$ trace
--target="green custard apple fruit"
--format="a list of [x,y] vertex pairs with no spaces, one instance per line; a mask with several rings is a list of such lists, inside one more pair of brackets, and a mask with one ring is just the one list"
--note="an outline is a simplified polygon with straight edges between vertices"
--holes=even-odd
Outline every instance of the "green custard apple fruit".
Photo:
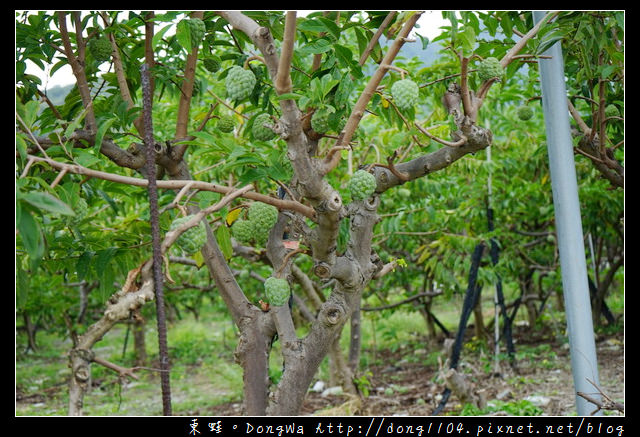
[[80,223],[88,214],[88,204],[84,198],[79,198],[74,208],[75,216],[66,216],[66,222],[68,226],[74,227],[80,224]]
[[[202,248],[205,243],[207,238],[206,233],[206,228],[203,222],[201,220],[197,225],[188,229],[179,236],[176,243],[187,255],[192,255]],[[174,219],[170,226],[170,230],[173,230],[184,223],[191,219],[194,215],[189,215],[182,217],[178,217]]]
[[253,123],[252,130],[253,135],[256,139],[264,141],[269,141],[275,137],[275,133],[272,129],[273,123],[270,115],[266,113],[258,114]]
[[206,69],[210,72],[214,73],[218,71],[220,68],[220,60],[215,57],[209,56],[203,59],[203,64],[205,68]]
[[610,104],[606,106],[605,111],[605,116],[608,117],[620,116],[620,113],[617,107],[613,104]]
[[243,244],[250,244],[254,237],[255,229],[252,222],[244,219],[237,219],[233,224],[231,228],[233,237],[239,242]]
[[377,184],[375,177],[370,173],[364,170],[358,170],[353,175],[349,183],[349,188],[353,200],[362,200],[371,196],[375,191]]
[[276,306],[282,306],[288,303],[290,295],[290,288],[287,280],[285,279],[273,277],[269,277],[264,283],[265,292],[269,304]]
[[495,77],[502,77],[504,70],[498,59],[494,57],[486,57],[480,64],[477,71],[479,79],[484,82],[485,81]]
[[400,188],[398,191],[399,196],[404,199],[407,199],[411,197],[411,192],[409,189],[405,188]]
[[88,48],[91,54],[96,60],[100,62],[104,62],[110,60],[112,52],[112,47],[110,42],[107,37],[102,37],[98,38],[93,38],[89,40],[88,44]]
[[233,66],[228,72],[225,80],[225,84],[227,95],[230,99],[239,101],[248,98],[251,94],[256,84],[256,78],[252,71],[243,68],[239,66]]
[[260,202],[253,202],[250,206],[247,214],[248,218],[254,225],[257,231],[261,231],[263,229],[270,230],[276,222],[278,217],[278,210],[275,206]]
[[260,202],[255,202],[250,205],[247,213],[247,217],[253,227],[253,238],[257,246],[264,246],[268,239],[270,230],[273,227],[277,220],[278,212],[277,208],[271,205]]
[[330,112],[325,109],[317,109],[313,114],[311,118],[311,126],[314,131],[321,134],[327,132],[329,129],[329,120]]
[[203,39],[205,34],[206,28],[205,23],[201,19],[197,18],[193,18],[189,19],[184,20],[188,26],[190,34],[192,48],[198,47],[200,43]]
[[233,131],[235,127],[235,121],[233,117],[234,116],[222,115],[218,120],[216,125],[218,129],[222,132],[227,133],[229,133]]
[[525,121],[531,119],[533,115],[533,109],[529,106],[524,105],[517,108],[517,115],[519,119]]
[[409,79],[401,79],[394,83],[391,88],[391,94],[396,105],[401,109],[408,109],[412,107],[417,103],[419,96],[419,89],[416,83]]

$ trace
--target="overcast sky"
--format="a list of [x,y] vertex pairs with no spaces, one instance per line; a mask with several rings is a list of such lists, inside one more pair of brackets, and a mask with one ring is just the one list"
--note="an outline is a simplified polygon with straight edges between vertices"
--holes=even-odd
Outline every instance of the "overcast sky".
[[[47,77],[47,72],[44,72],[38,67],[32,64],[27,67],[27,73],[36,75],[42,79],[42,87],[50,88],[57,85],[67,85],[75,82],[71,69],[68,65],[58,69],[52,77]],[[425,11],[419,19],[418,23],[420,27],[417,31],[420,35],[427,37],[430,41],[440,33],[440,27],[446,23],[442,18],[441,11]],[[309,10],[298,11],[300,16],[305,16],[314,11]]]

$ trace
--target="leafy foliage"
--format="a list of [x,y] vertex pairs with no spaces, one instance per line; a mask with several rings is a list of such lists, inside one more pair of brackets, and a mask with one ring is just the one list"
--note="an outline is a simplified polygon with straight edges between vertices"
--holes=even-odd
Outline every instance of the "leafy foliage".
[[[166,167],[164,176],[175,180],[185,167],[193,180],[227,186],[253,184],[255,191],[272,197],[295,178],[286,137],[276,134],[284,100],[294,102],[302,113],[304,134],[314,139],[313,158],[338,153],[338,163],[323,179],[346,200],[379,199],[380,222],[374,228],[372,248],[382,264],[406,259],[406,266],[374,280],[364,292],[363,299],[380,304],[390,303],[398,291],[405,298],[429,289],[439,289],[447,299],[466,288],[472,250],[480,243],[497,242],[500,249],[499,263],[482,262],[477,283],[487,287],[503,280],[514,299],[531,277],[541,298],[561,289],[550,177],[536,63],[552,43],[562,44],[575,131],[576,163],[584,231],[595,240],[595,250],[589,249],[591,277],[603,279],[611,272],[605,294],[620,286],[616,273],[624,252],[624,193],[616,178],[624,165],[624,14],[620,12],[562,12],[523,46],[524,55],[503,68],[497,63],[534,25],[531,14],[514,11],[442,11],[448,23],[436,39],[418,35],[416,45],[441,48],[430,62],[400,52],[393,65],[411,74],[411,79],[401,79],[395,70],[389,70],[373,90],[348,149],[331,150],[390,45],[372,38],[387,16],[387,11],[318,11],[297,19],[291,71],[291,90],[278,96],[267,65],[256,58],[254,41],[211,10],[197,18],[185,11],[49,13],[16,12],[16,310],[34,317],[38,325],[63,333],[80,332],[99,314],[106,300],[151,253],[148,202],[144,189],[109,178],[95,178],[59,171],[34,156],[119,176],[144,177],[140,149],[141,67],[149,50],[157,56],[151,68],[154,83],[153,128],[158,153],[184,154],[184,167]],[[374,194],[377,180],[365,168],[390,167],[443,149],[442,140],[452,139],[459,127],[441,101],[450,86],[459,83],[464,60],[469,89],[479,90],[485,80],[501,77],[485,94],[476,121],[493,133],[493,145],[422,176]],[[261,249],[267,238],[246,227],[242,199],[209,218],[217,240],[249,301],[257,304],[263,289],[260,279],[272,274]],[[73,62],[77,58],[83,74],[61,104],[53,105],[47,98],[40,78],[26,72],[28,63],[52,74]],[[169,276],[192,291],[168,297],[174,307],[193,308],[211,277],[191,265],[171,262]],[[282,11],[247,11],[245,16],[268,29],[281,51],[285,31]],[[344,254],[357,222],[346,216],[335,226],[337,253]],[[160,190],[161,228],[169,231],[177,192]],[[179,200],[181,209],[194,204],[203,209],[220,200],[221,194],[202,191]],[[97,291],[89,294],[90,320],[80,323],[78,315],[84,310],[76,289],[95,284]],[[396,15],[385,32],[392,41],[414,11]],[[117,50],[94,52],[92,46],[108,37],[114,40]],[[295,262],[302,270],[313,271],[312,260],[300,256]],[[255,245],[251,257],[239,253],[237,243]],[[266,233],[276,221],[273,211],[260,227]],[[184,112],[187,104],[185,135],[177,120]],[[519,405],[520,411],[537,414],[529,405]],[[489,229],[488,210],[493,212],[494,229]],[[294,238],[299,229],[292,226],[286,230]],[[297,228],[319,226],[307,220]],[[358,385],[367,388],[367,378],[360,377]],[[353,193],[352,180],[362,178]],[[82,135],[93,127],[91,140]],[[292,282],[293,293],[302,291]],[[198,269],[203,259],[195,257]]]

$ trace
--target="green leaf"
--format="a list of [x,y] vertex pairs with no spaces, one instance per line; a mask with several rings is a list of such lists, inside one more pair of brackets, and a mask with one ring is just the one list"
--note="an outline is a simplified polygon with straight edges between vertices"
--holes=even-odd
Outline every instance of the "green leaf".
[[340,37],[340,29],[335,22],[331,20],[324,17],[318,17],[317,19],[324,25],[327,32],[330,33],[337,41]]
[[299,22],[297,25],[298,30],[308,32],[318,33],[325,32],[327,29],[324,23],[315,18],[311,19],[307,19]]
[[30,100],[30,101],[23,105],[17,104],[17,110],[20,116],[28,128],[31,129],[33,126],[37,118],[40,105],[38,101],[34,100]]
[[327,52],[331,50],[333,46],[332,42],[325,38],[321,38],[314,40],[302,47],[300,51],[303,55],[314,54],[318,54]]
[[280,101],[281,100],[290,100],[288,99],[295,100],[299,99],[303,96],[302,95],[295,93],[285,93],[276,97],[276,100]]
[[174,24],[169,24],[154,34],[152,41],[152,48],[155,50],[159,43],[161,42],[164,35],[173,25]]
[[429,38],[416,33],[416,36],[420,38],[422,45],[422,50],[426,50],[428,46],[430,41]]
[[[213,145],[217,143],[218,141],[218,137],[204,131],[197,131],[199,132],[194,132],[190,134],[204,141],[205,145]],[[191,142],[193,141],[183,141],[175,143],[178,144],[191,144],[202,145],[202,144]]]
[[463,31],[458,34],[460,43],[461,43],[463,49],[467,52],[472,52],[474,47],[476,36],[474,29],[470,26],[466,26]]
[[28,296],[30,290],[29,277],[22,267],[21,263],[17,263],[16,286],[16,308],[21,309],[26,305]]
[[92,252],[86,251],[80,255],[76,264],[76,270],[77,278],[80,282],[85,278],[89,270],[89,267],[92,259],[96,254]]
[[25,249],[30,257],[34,260],[38,260],[42,258],[44,254],[44,240],[41,231],[40,226],[37,221],[33,216],[30,211],[22,208],[19,219],[17,222],[17,228],[20,235]]
[[338,44],[334,44],[335,53],[337,58],[342,66],[351,68],[354,63],[353,59],[353,55],[350,49],[342,45]]
[[118,118],[113,117],[108,119],[101,123],[98,129],[96,134],[94,147],[96,152],[99,152],[101,147],[103,138],[108,131],[111,126]]
[[41,210],[63,215],[71,216],[75,215],[74,211],[66,204],[51,194],[44,192],[30,192],[25,194],[20,194],[18,198],[27,202],[33,206]]
[[185,20],[181,20],[176,27],[176,37],[179,43],[187,52],[191,52],[192,48],[191,43],[191,35],[189,27]]
[[231,258],[233,254],[233,250],[231,240],[231,234],[227,226],[222,225],[217,228],[216,233],[216,239],[225,258],[227,261]]
[[96,262],[95,266],[96,268],[96,272],[100,278],[104,273],[109,269],[107,269],[112,259],[118,251],[118,247],[111,247],[106,249],[98,251],[96,254]]

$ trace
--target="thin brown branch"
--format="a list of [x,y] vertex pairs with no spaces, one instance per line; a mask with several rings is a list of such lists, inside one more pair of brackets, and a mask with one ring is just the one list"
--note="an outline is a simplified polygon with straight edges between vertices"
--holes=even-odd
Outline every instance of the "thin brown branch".
[[382,79],[388,70],[388,66],[392,64],[400,49],[405,42],[407,37],[422,14],[422,12],[418,12],[410,18],[406,22],[384,57],[379,67],[374,73],[364,89],[355,105],[349,118],[348,119],[340,139],[337,145],[342,146],[349,143],[357,127],[365,112],[366,107],[373,96]]
[[464,114],[470,116],[471,120],[475,120],[475,116],[471,115],[476,113],[472,105],[468,83],[468,70],[469,58],[460,55],[461,65],[460,93],[462,98],[463,108]]
[[330,149],[324,159],[321,165],[321,174],[326,175],[337,166],[341,158],[340,152],[343,150],[348,150],[351,148],[347,146],[335,146]]
[[296,11],[289,11],[286,13],[284,34],[279,61],[277,76],[275,82],[274,81],[276,91],[279,95],[290,92],[292,88],[292,84],[290,75],[291,67],[291,61],[293,53],[293,47],[295,42],[296,30]]
[[583,134],[587,136],[591,134],[591,129],[584,121],[577,110],[571,102],[567,98],[567,103],[569,111],[572,117],[579,127]]
[[401,301],[386,305],[375,307],[362,307],[361,310],[364,311],[378,311],[393,308],[413,301],[419,299],[423,297],[431,297],[439,295],[443,293],[440,291],[435,292],[422,292]]
[[15,114],[16,118],[27,132],[32,140],[36,146],[40,151],[46,158],[46,159],[50,159],[41,145],[32,132],[28,127],[24,121],[22,119],[17,112]]
[[[121,56],[115,37],[114,33],[110,32],[108,36],[112,49],[112,53],[113,65],[116,76],[121,97],[127,104],[127,109],[131,109],[134,105],[133,99],[131,95],[127,81]],[[134,125],[140,135],[144,135],[142,115],[141,115],[134,120]],[[101,12],[100,15],[104,22],[106,28],[110,27],[111,25],[109,18],[106,12]]]
[[275,273],[275,277],[282,277],[279,275],[281,275],[287,265],[288,261],[294,256],[300,253],[305,253],[307,249],[304,249],[298,248],[287,253],[282,260],[282,264],[281,265]]
[[[50,159],[27,155],[27,158],[35,162],[44,162],[59,170],[65,170],[69,173],[80,174],[95,178],[141,187],[147,187],[148,183],[147,179],[124,176],[90,169],[79,165],[63,163]],[[251,191],[242,194],[245,198],[273,205],[280,209],[295,211],[311,219],[315,219],[315,213],[314,209],[297,201],[280,199]],[[233,191],[233,188],[207,182],[191,180],[157,180],[158,189],[176,190],[184,187],[188,184],[192,184],[192,188],[200,190],[221,193],[226,195]]]
[[92,361],[109,369],[116,371],[121,377],[124,376],[137,380],[140,378],[134,374],[135,368],[126,368],[110,362],[101,358],[94,356]]
[[[58,14],[58,22],[65,55],[75,77],[78,90],[84,107],[87,111],[85,118],[85,124],[87,129],[92,132],[97,131],[95,116],[93,109],[93,104],[90,93],[85,71],[83,66],[84,60],[79,58],[75,55],[71,44],[71,40],[67,28],[67,16],[65,12],[60,11]],[[77,33],[82,32],[78,28]]]
[[[189,115],[190,108],[195,78],[195,72],[198,55],[199,44],[188,53],[185,64],[184,77],[182,84],[177,116],[175,138],[180,139],[187,137],[188,133]],[[174,157],[179,160],[183,156],[187,149],[187,145],[178,145],[174,151]],[[191,15],[192,18],[202,19],[205,11],[194,11]]]
[[390,11],[383,21],[380,26],[367,45],[361,56],[359,60],[359,65],[363,65],[375,46],[378,42],[380,37],[384,32],[389,25],[393,20],[397,14],[397,11]]
[[453,142],[442,139],[430,133],[417,123],[413,123],[418,129],[422,133],[431,139],[446,146],[451,147],[460,147],[466,144],[467,138],[463,135],[461,139],[457,141]]
[[395,168],[394,162],[398,155],[398,151],[396,149],[393,154],[387,157],[387,163],[388,163],[387,167],[392,173],[394,175],[401,181],[405,182],[409,180],[409,176],[399,171]]
[[539,32],[540,28],[544,25],[549,21],[555,18],[560,12],[554,11],[549,12],[537,23],[508,51],[500,61],[503,68],[506,68],[515,58],[515,57],[526,44],[530,40]]

